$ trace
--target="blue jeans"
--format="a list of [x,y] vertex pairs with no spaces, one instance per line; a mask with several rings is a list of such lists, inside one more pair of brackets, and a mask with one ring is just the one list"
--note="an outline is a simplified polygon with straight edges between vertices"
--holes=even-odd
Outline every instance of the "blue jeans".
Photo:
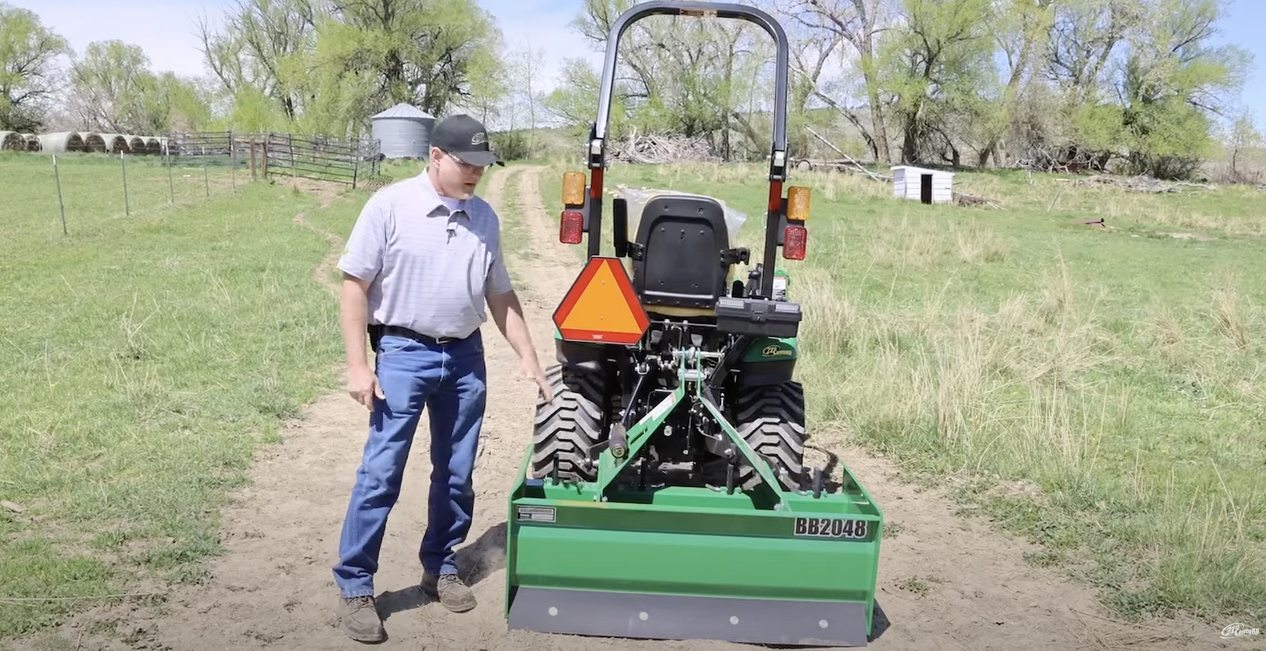
[[332,570],[342,598],[374,595],[373,582],[388,516],[397,499],[407,459],[424,407],[429,416],[431,473],[427,524],[418,553],[423,570],[432,575],[457,573],[453,548],[465,540],[471,525],[474,502],[472,475],[486,402],[486,371],[483,342],[479,330],[465,340],[436,345],[390,336],[382,337],[376,360],[376,374],[385,399],[375,399],[368,436],[343,525],[339,550],[339,560]]

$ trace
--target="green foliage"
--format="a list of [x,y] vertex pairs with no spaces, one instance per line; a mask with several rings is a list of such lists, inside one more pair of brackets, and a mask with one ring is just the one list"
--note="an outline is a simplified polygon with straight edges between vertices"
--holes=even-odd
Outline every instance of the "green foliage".
[[0,130],[12,130],[22,132],[32,132],[40,130],[51,104],[51,94],[55,88],[54,63],[58,56],[70,53],[67,41],[42,24],[38,16],[32,11],[0,2]]
[[[319,4],[304,0],[248,0],[229,12],[218,32],[204,25],[201,32],[207,63],[234,106],[227,127],[249,129],[246,122],[237,122],[237,115],[254,124],[277,124],[276,130],[354,137],[369,131],[368,117],[399,102],[411,103],[438,117],[472,100],[486,107],[495,103],[504,90],[499,86],[498,35],[494,18],[471,0],[437,3],[415,0],[357,1]],[[266,111],[257,102],[262,97],[274,106]]]
[[116,40],[90,42],[82,56],[71,65],[68,75],[70,86],[67,108],[72,112],[81,128],[114,133],[157,134],[176,129],[196,130],[206,128],[212,120],[211,106],[212,94],[206,87],[195,81],[178,77],[171,73],[154,74],[150,69],[151,62],[140,47]]
[[522,130],[512,130],[494,134],[491,141],[491,145],[504,160],[523,160],[532,156],[527,133]]
[[[716,151],[729,158],[768,153],[768,128],[761,129],[756,114],[772,107],[772,87],[769,62],[773,55],[769,36],[758,27],[741,21],[715,21],[652,15],[630,26],[622,36],[613,93],[610,136],[619,140],[633,133],[666,133],[707,140]],[[600,73],[577,61],[569,64],[564,78],[585,83],[555,91],[548,104],[572,127],[582,127],[594,118]],[[572,25],[598,50],[604,50],[608,33],[618,15],[634,4],[628,0],[587,0]]]
[[[802,130],[809,125],[851,151],[866,149],[881,162],[963,165],[1025,164],[1053,169],[1111,169],[1169,177],[1190,177],[1212,153],[1218,119],[1232,108],[1251,60],[1241,47],[1216,43],[1225,0],[799,0],[791,2],[755,1],[782,22],[791,39],[790,140],[798,155],[837,156]],[[765,154],[772,69],[748,64],[769,57],[769,38],[757,30],[735,42],[734,22],[651,17],[634,24],[622,37],[612,121],[625,120],[613,136],[654,132],[706,138],[718,153],[733,159],[743,154],[715,146],[735,134],[743,136],[748,153]],[[590,120],[596,100],[577,64],[550,98],[549,108],[577,131]],[[575,28],[600,50],[616,16],[632,4],[626,0],[588,0],[576,17]],[[827,74],[825,64],[843,52],[842,72]]]
[[997,93],[996,71],[989,65],[994,43],[990,40],[989,23],[992,17],[990,0],[905,0],[903,7],[907,22],[905,30],[893,32],[883,45],[882,94],[888,98],[889,112],[902,134],[901,159],[903,163],[920,163],[934,156],[954,165],[960,164],[960,154],[952,138],[945,131],[944,127],[952,118],[972,122],[985,116],[988,103]]
[[[836,158],[838,151],[807,132],[810,127],[840,148],[885,163],[1022,166],[1063,171],[1094,169],[1179,178],[1194,177],[1219,150],[1217,136],[1238,109],[1236,97],[1253,62],[1244,48],[1219,42],[1224,0],[751,0],[779,20],[790,38],[789,144],[794,156]],[[534,134],[552,121],[576,141],[583,138],[598,104],[600,71],[577,57],[565,62],[555,88],[542,86],[540,50],[506,47],[496,19],[472,0],[436,3],[425,0],[244,0],[229,9],[217,28],[203,24],[198,33],[213,84],[154,74],[140,49],[119,41],[94,42],[68,75],[69,115],[81,128],[125,132],[206,129],[262,129],[354,137],[368,132],[368,117],[398,102],[411,103],[439,117],[456,111],[474,113],[495,130],[527,130],[526,156],[544,151]],[[750,22],[650,15],[623,33],[615,74],[608,134],[616,141],[653,133],[695,139],[724,159],[758,159],[768,154],[774,75],[771,39]],[[48,112],[45,90],[56,86],[48,61],[66,48],[64,40],[40,26],[33,13],[0,7],[0,122],[33,126]],[[585,0],[572,23],[578,43],[602,52],[615,20],[635,0]]]
[[1190,176],[1212,145],[1213,128],[1211,114],[1224,108],[1223,94],[1236,88],[1242,82],[1247,64],[1247,54],[1235,47],[1211,47],[1207,41],[1212,36],[1219,9],[1217,0],[1180,1],[1176,0],[1150,0],[1147,10],[1156,17],[1153,23],[1142,25],[1138,33],[1134,35],[1119,85],[1125,101],[1122,117],[1130,171],[1166,178],[1184,178]]

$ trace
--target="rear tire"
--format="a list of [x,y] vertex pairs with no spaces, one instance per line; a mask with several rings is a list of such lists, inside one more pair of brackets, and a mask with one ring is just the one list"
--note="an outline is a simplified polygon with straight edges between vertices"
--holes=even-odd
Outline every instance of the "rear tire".
[[[797,491],[803,489],[803,461],[806,437],[804,392],[801,383],[790,381],[781,384],[738,388],[734,403],[736,431],[757,454],[767,462],[784,490]],[[742,461],[737,471],[737,485],[744,490],[752,490],[764,482],[756,469]]]
[[536,412],[531,463],[533,478],[550,479],[557,465],[559,479],[566,481],[595,481],[597,476],[596,463],[591,471],[587,469],[588,450],[602,439],[604,378],[601,372],[555,364],[548,367],[546,375],[554,394],[552,401],[539,405]]

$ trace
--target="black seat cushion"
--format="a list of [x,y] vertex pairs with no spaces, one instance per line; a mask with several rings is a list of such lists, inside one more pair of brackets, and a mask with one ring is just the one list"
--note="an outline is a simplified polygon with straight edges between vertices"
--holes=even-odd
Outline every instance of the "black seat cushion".
[[728,267],[723,261],[723,253],[729,249],[729,240],[724,210],[718,202],[706,197],[668,195],[647,201],[640,217],[635,241],[642,246],[642,260],[635,259],[633,265],[633,282],[635,291],[644,305],[713,309],[719,297],[726,295]]

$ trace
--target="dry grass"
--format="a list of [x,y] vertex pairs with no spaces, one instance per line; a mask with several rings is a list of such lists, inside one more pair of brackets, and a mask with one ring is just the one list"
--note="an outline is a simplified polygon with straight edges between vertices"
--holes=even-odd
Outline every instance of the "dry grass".
[[1236,287],[1219,287],[1213,291],[1212,316],[1218,332],[1227,339],[1236,350],[1242,350],[1247,347],[1249,342],[1248,325],[1250,307],[1244,297]]

